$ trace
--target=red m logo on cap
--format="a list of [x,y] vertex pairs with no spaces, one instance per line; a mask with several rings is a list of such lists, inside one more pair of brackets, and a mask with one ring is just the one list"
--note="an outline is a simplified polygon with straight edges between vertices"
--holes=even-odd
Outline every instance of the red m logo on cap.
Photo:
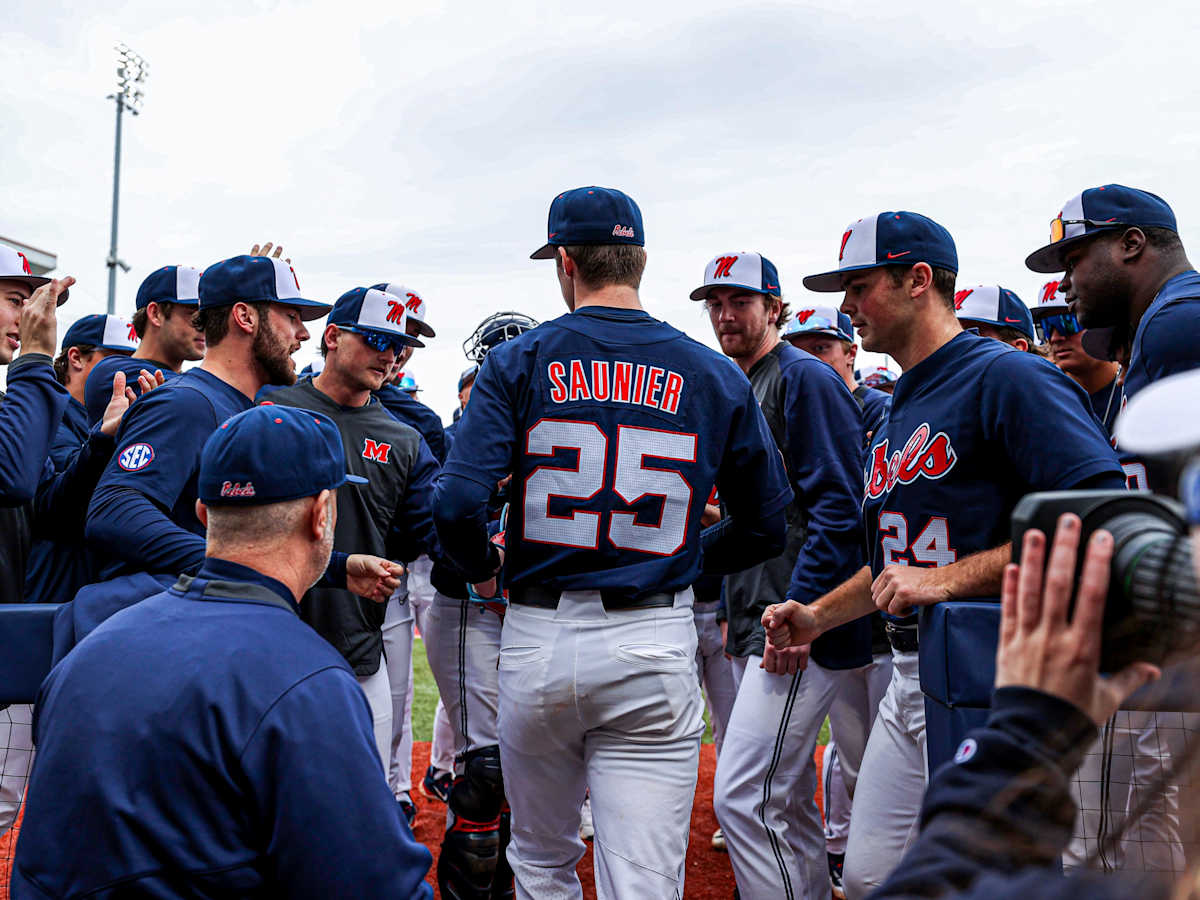
[[973,289],[967,289],[956,292],[954,299],[954,305],[956,310],[961,310],[963,304],[969,295],[973,293]]
[[841,242],[838,261],[841,263],[843,259],[845,247],[852,233],[852,229],[847,229],[844,233]]
[[407,292],[406,296],[409,298],[405,305],[407,309],[416,312],[422,304],[421,298],[416,294],[412,292]]
[[717,259],[713,276],[715,278],[730,277],[732,267],[737,261],[739,256],[732,256],[730,257],[722,257]]
[[28,275],[32,274],[31,266],[26,256],[18,250],[17,252],[21,259],[23,272]]
[[135,326],[130,322],[128,330],[128,339],[132,342],[137,342],[139,339],[136,332]]
[[386,317],[386,321],[398,324],[400,324],[404,321],[405,311],[405,305],[398,300],[388,300],[389,310]]
[[388,463],[391,447],[390,443],[379,443],[369,438],[364,438],[364,449],[362,454],[363,458],[382,463]]
[[814,309],[800,310],[796,314],[796,319],[797,323],[802,325],[806,323],[809,318],[815,313]]

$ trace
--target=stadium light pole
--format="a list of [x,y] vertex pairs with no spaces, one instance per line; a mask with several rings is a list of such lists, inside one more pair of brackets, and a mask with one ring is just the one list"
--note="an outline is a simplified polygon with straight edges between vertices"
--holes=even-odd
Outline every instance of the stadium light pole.
[[118,266],[127,273],[130,267],[117,254],[119,194],[122,127],[122,118],[125,111],[138,116],[142,105],[143,97],[142,87],[150,70],[145,60],[122,43],[115,45],[118,56],[117,75],[117,91],[106,99],[115,99],[116,109],[116,119],[110,248],[106,262],[108,269],[108,292],[107,311],[111,316],[115,311],[116,270]]

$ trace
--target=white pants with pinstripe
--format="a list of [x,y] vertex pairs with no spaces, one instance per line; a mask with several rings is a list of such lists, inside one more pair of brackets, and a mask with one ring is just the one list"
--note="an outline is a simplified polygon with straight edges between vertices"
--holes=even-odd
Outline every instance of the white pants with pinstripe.
[[810,661],[806,669],[793,675],[773,675],[760,668],[761,656],[733,660],[742,675],[715,775],[714,801],[717,818],[724,833],[741,900],[800,900],[828,900],[830,889],[823,828],[814,797],[817,775],[813,758],[817,736],[837,692],[839,673]]
[[[436,592],[426,618],[428,633],[424,635],[426,653],[454,736],[454,755],[459,762],[466,751],[499,744],[498,730],[499,678],[497,668],[500,651],[501,617],[481,604],[456,600]],[[461,772],[461,766],[456,764],[456,771]]]

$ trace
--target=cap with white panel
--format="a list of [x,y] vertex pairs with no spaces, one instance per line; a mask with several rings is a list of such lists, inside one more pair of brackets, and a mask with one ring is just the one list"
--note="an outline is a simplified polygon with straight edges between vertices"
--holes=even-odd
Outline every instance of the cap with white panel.
[[861,373],[860,384],[869,387],[876,388],[881,385],[894,383],[898,381],[899,376],[883,365],[862,370]]
[[409,319],[415,323],[419,334],[425,337],[431,338],[435,337],[434,329],[427,323],[427,303],[417,292],[403,285],[394,283],[382,283],[371,285],[371,289],[382,291],[402,299],[404,303]]
[[955,244],[947,229],[925,216],[907,211],[887,211],[851,223],[842,235],[837,269],[805,277],[802,284],[810,290],[821,292],[839,292],[843,290],[843,278],[847,273],[890,265],[905,265],[924,262],[932,267],[958,272],[958,262]]
[[346,292],[337,300],[329,314],[328,324],[384,334],[396,339],[398,343],[415,347],[424,347],[423,342],[406,333],[407,311],[405,303],[399,296],[376,289],[359,287]]
[[146,277],[139,287],[136,297],[135,308],[139,310],[143,309],[153,302],[161,303],[165,302],[194,306],[199,305],[199,284],[202,272],[196,267],[178,265],[160,267]]
[[1038,304],[1032,309],[1032,314],[1035,321],[1039,321],[1047,316],[1058,315],[1069,311],[1069,305],[1066,300],[1065,294],[1060,288],[1060,280],[1053,280],[1045,283],[1040,290]]
[[818,306],[796,310],[783,329],[782,337],[789,339],[793,337],[808,334],[822,334],[850,342],[854,342],[854,332],[849,316],[832,307]]
[[[0,244],[0,280],[17,281],[25,284],[31,288],[35,289],[51,281],[51,278],[33,274],[31,265],[24,254],[4,244]],[[57,305],[61,306],[68,298],[68,290],[63,290],[58,296]]]
[[959,320],[968,324],[979,323],[1016,329],[1030,341],[1035,341],[1033,318],[1029,309],[1014,292],[997,285],[977,285],[956,291],[954,302],[956,313]]
[[276,303],[296,307],[304,321],[319,319],[330,311],[332,305],[303,297],[295,270],[288,262],[272,257],[241,255],[210,265],[201,275],[198,291],[199,309],[205,309],[232,305],[239,302],[251,303],[258,302]]
[[727,286],[770,295],[781,296],[780,282],[777,270],[773,263],[758,252],[743,252],[719,254],[706,265],[704,277],[704,284],[691,292],[691,300],[702,300],[707,298],[713,288]]
[[1164,199],[1150,192],[1117,184],[1108,184],[1085,190],[1066,201],[1058,215],[1051,222],[1050,242],[1027,256],[1026,266],[1036,273],[1055,273],[1065,271],[1065,256],[1075,246],[1101,232],[1131,227],[1164,229],[1174,232],[1178,230],[1175,215]]
[[139,340],[131,322],[115,315],[93,314],[82,317],[68,328],[62,340],[61,350],[65,351],[71,347],[86,346],[126,353],[132,353],[138,348]]

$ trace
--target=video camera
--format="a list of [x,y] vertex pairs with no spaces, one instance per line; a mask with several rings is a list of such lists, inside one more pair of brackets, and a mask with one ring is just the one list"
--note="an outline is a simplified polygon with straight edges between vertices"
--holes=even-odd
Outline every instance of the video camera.
[[[1144,492],[1116,491],[1067,491],[1030,494],[1019,502],[1012,515],[1013,559],[1019,563],[1024,533],[1036,528],[1052,538],[1060,515],[1074,512],[1082,521],[1080,548],[1084,547],[1094,532],[1103,529],[1112,533],[1114,544],[1104,622],[1100,668],[1104,672],[1113,672],[1136,660],[1160,664],[1177,652],[1200,647],[1200,603],[1184,506],[1175,501]],[[1076,579],[1082,568],[1084,555],[1081,548],[1077,562]]]

